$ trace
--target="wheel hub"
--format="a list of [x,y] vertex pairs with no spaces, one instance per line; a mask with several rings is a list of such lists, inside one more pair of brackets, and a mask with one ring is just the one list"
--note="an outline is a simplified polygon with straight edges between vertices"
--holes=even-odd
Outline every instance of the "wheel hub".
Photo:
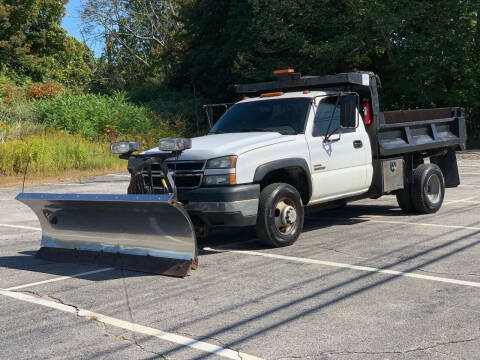
[[281,220],[283,225],[288,226],[294,224],[296,220],[297,216],[295,208],[289,205],[286,205],[281,213]]
[[432,174],[429,178],[426,183],[426,187],[425,192],[427,196],[431,203],[435,204],[439,202],[441,198],[441,183],[439,178],[436,174]]
[[275,208],[275,223],[278,230],[281,234],[287,235],[291,233],[295,229],[297,221],[297,212],[295,207],[293,203],[290,199],[283,199],[278,202]]

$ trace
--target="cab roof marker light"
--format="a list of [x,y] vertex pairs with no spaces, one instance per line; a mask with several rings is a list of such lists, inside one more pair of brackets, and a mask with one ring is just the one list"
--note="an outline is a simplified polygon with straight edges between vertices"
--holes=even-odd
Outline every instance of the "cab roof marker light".
[[294,69],[289,68],[287,69],[282,69],[274,70],[273,73],[275,75],[286,74],[290,73],[294,73]]
[[264,93],[260,95],[260,99],[261,98],[269,97],[280,96],[284,94],[284,92],[273,92],[271,93]]

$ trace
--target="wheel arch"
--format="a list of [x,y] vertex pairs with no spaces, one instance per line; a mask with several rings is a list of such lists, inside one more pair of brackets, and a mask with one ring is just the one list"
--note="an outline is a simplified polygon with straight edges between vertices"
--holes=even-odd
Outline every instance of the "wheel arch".
[[[262,188],[274,182],[279,182],[278,176],[285,182],[295,187],[300,193],[305,206],[310,200],[312,193],[312,185],[310,169],[305,159],[301,158],[288,158],[286,159],[276,160],[261,165],[256,168],[253,181],[255,183],[259,183]],[[277,174],[277,179],[275,178]]]

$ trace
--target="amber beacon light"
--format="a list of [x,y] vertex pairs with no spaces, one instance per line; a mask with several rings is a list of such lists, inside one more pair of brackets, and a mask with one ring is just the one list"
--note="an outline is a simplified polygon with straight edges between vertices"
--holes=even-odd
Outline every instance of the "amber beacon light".
[[284,69],[274,70],[273,73],[274,75],[287,74],[294,73],[294,69],[288,68],[289,69]]

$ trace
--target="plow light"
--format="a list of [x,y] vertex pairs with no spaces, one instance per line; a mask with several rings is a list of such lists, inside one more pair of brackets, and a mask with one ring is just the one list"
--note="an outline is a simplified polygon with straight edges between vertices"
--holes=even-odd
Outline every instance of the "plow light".
[[182,151],[188,149],[190,149],[192,145],[191,139],[183,138],[164,138],[159,140],[158,146],[159,150],[164,151]]
[[113,154],[124,154],[132,152],[139,150],[139,143],[135,141],[123,141],[121,142],[117,142],[111,143],[110,148],[110,152]]

